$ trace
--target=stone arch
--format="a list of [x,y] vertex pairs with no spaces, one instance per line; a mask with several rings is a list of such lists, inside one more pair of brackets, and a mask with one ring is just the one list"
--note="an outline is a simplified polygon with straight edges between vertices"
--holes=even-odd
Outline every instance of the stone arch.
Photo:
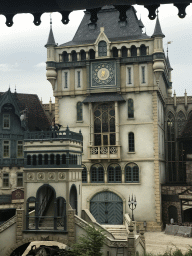
[[119,225],[123,224],[124,206],[124,202],[120,196],[116,193],[113,192],[115,191],[111,191],[108,189],[104,190],[99,191],[93,195],[90,199],[90,204],[89,208],[91,213],[94,217],[100,224],[104,224]]
[[137,49],[135,45],[132,45],[131,48],[131,57],[136,57],[137,55]]
[[172,219],[173,218],[175,223],[179,222],[178,221],[178,211],[176,207],[172,205],[171,204],[168,208],[168,218],[170,223],[170,219]]
[[[43,240],[42,241],[43,237],[39,235],[40,236],[36,235],[34,237],[32,236],[29,238],[25,238],[14,244],[8,249],[5,255],[6,256],[10,256],[14,251],[15,250],[19,247],[27,243],[29,243],[37,241],[41,241],[43,245],[44,241]],[[59,237],[51,236],[50,235],[48,236],[49,240],[46,241],[48,241],[57,242],[65,245],[65,249],[67,247],[68,241],[67,239],[63,239]]]
[[70,187],[69,199],[71,207],[76,210],[76,214],[78,214],[78,198],[77,189],[75,184],[72,184],[71,189]]
[[143,43],[140,47],[140,55],[143,56],[147,55],[147,48]]
[[192,110],[190,110],[187,117],[187,120],[192,120]]

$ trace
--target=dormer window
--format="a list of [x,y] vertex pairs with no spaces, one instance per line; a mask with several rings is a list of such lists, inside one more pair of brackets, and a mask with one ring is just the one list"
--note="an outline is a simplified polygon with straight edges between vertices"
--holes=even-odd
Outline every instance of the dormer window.
[[8,114],[4,114],[3,117],[3,129],[10,129],[10,115]]
[[101,56],[107,56],[107,43],[104,41],[100,41],[98,45],[98,55]]

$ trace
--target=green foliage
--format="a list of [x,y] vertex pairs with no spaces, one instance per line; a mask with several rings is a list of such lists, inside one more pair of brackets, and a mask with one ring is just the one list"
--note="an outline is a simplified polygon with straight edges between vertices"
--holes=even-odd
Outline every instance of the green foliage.
[[72,256],[102,256],[102,254],[101,250],[104,244],[105,235],[103,234],[101,230],[97,230],[93,227],[95,226],[90,226],[86,228],[86,235],[82,235],[79,239],[79,242],[73,245],[69,255]]

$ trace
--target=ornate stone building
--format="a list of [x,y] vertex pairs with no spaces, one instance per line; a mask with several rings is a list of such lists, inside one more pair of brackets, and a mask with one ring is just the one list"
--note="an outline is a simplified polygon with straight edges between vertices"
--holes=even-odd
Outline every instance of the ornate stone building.
[[123,224],[123,215],[131,212],[128,206],[129,196],[135,195],[137,200],[137,207],[134,213],[135,218],[140,225],[146,222],[147,230],[161,230],[162,225],[161,202],[161,184],[165,183],[165,159],[164,142],[165,138],[164,121],[165,116],[164,109],[167,98],[172,95],[171,70],[169,62],[164,53],[163,44],[164,33],[162,33],[158,17],[153,35],[149,36],[142,32],[143,22],[137,18],[135,9],[131,6],[127,11],[127,17],[126,21],[120,21],[118,11],[113,6],[103,8],[98,14],[98,20],[96,24],[90,23],[90,15],[87,11],[72,41],[60,45],[56,45],[51,27],[47,45],[47,78],[52,85],[55,98],[55,118],[56,122],[75,131],[81,130],[84,138],[83,143],[82,170],[82,209],[87,209],[101,225]]

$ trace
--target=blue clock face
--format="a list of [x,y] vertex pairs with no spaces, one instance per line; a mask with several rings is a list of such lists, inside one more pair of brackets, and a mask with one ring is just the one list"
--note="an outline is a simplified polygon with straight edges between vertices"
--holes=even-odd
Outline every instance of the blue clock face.
[[92,79],[92,85],[93,83],[95,87],[96,86],[101,85],[99,86],[106,85],[114,85],[115,80],[115,76],[114,63],[103,62],[98,64],[94,63],[94,66],[92,66],[92,72],[93,76]]

